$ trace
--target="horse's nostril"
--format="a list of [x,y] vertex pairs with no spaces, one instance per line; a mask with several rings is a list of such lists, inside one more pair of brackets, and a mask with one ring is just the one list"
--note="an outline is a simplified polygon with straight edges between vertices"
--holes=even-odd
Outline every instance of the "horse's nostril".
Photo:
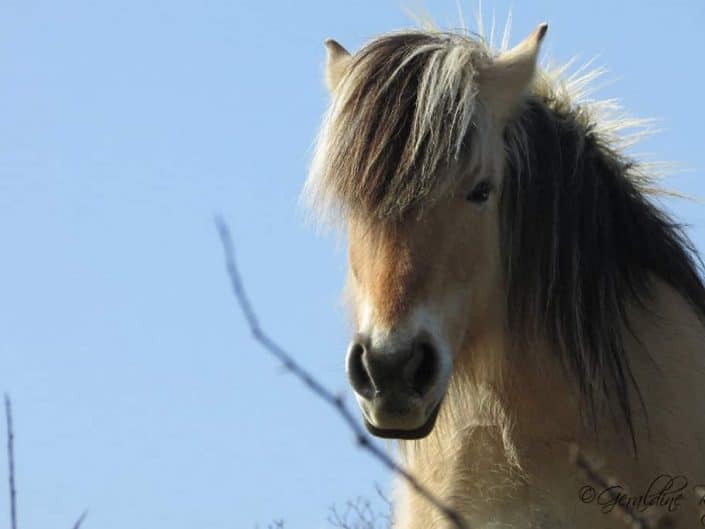
[[412,389],[420,394],[424,394],[431,386],[436,376],[438,367],[437,354],[435,348],[427,342],[420,342],[415,346],[414,355],[414,361],[416,367],[411,376]]
[[432,343],[425,339],[417,339],[412,346],[394,351],[382,352],[370,350],[365,346],[365,341],[356,339],[351,345],[347,357],[347,372],[349,380],[356,393],[364,399],[371,400],[395,394],[422,397],[433,387],[439,372],[439,361],[438,354]]
[[350,382],[353,388],[357,393],[366,398],[371,399],[374,394],[374,387],[369,374],[364,364],[364,356],[366,352],[364,345],[360,343],[353,343],[350,348],[347,360],[347,371]]

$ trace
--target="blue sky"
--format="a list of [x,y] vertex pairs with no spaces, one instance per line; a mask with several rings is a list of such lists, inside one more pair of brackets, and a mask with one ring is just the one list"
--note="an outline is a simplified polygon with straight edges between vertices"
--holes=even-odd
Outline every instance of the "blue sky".
[[[10,392],[15,404],[20,522],[22,529],[69,526],[87,508],[86,528],[253,528],[283,517],[291,528],[324,527],[328,506],[361,495],[374,496],[374,482],[387,486],[390,477],[355,445],[339,420],[254,345],[230,296],[212,218],[219,211],[231,224],[245,280],[265,326],[333,390],[347,391],[342,366],[348,331],[339,295],[345,269],[343,246],[308,226],[297,204],[319,119],[328,99],[321,81],[325,37],[333,36],[353,51],[373,35],[412,24],[399,2],[372,1],[78,1],[10,0],[0,3],[0,163],[0,390]],[[619,97],[634,115],[659,118],[660,134],[644,143],[640,149],[684,167],[667,185],[705,197],[702,99],[705,4],[701,0],[665,2],[596,0],[578,3],[559,1],[514,2],[514,43],[544,19],[550,23],[544,51],[557,60],[597,57],[616,81],[600,91],[606,97]],[[666,205],[691,226],[695,245],[705,250],[705,207],[694,202],[671,201]],[[459,26],[454,0],[424,3],[441,25]],[[485,0],[484,11],[503,20],[511,3]],[[0,464],[0,525],[5,524],[6,465]],[[465,2],[468,16],[477,5]]]

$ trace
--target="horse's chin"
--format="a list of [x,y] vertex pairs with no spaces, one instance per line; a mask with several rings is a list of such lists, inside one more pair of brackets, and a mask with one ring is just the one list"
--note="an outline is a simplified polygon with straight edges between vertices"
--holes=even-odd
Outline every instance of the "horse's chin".
[[388,439],[411,440],[416,440],[424,438],[428,436],[434,428],[440,407],[440,403],[435,406],[424,424],[417,428],[413,429],[402,429],[394,428],[386,429],[372,425],[365,417],[364,424],[369,433],[377,437]]

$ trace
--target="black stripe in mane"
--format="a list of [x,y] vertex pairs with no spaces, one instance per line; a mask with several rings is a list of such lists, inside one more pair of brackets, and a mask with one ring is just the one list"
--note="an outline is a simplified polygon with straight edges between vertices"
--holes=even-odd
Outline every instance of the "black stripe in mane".
[[[631,175],[635,163],[611,149],[590,126],[581,125],[572,113],[554,110],[549,99],[532,97],[514,127],[523,134],[524,146],[511,145],[502,199],[502,244],[508,289],[509,324],[522,344],[537,336],[545,337],[558,353],[563,364],[576,380],[588,406],[590,418],[595,419],[596,407],[605,402],[616,404],[628,427],[634,439],[630,385],[638,392],[624,348],[624,328],[629,329],[626,310],[629,303],[645,304],[654,277],[662,279],[684,297],[701,317],[705,316],[705,290],[700,259],[681,226],[653,204]],[[509,143],[514,141],[511,126],[506,138]]]

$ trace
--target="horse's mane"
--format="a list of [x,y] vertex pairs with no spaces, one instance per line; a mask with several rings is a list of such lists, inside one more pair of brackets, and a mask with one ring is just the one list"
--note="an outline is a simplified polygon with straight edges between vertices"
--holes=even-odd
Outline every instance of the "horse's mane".
[[[654,277],[668,283],[690,303],[700,316],[705,316],[705,292],[698,255],[680,226],[651,201],[659,190],[646,166],[624,154],[624,145],[630,141],[619,132],[639,123],[622,119],[610,120],[611,103],[586,102],[580,97],[595,72],[564,79],[562,68],[551,72],[539,71],[524,104],[505,130],[506,171],[501,200],[501,244],[508,294],[509,328],[520,345],[529,343],[538,336],[549,341],[564,367],[574,376],[593,418],[596,407],[606,403],[632,427],[631,387],[633,380],[622,334],[631,327],[626,312],[631,303],[646,305]],[[328,213],[344,214],[360,211],[374,218],[400,217],[410,210],[433,201],[452,185],[452,172],[441,170],[468,158],[479,168],[483,165],[482,131],[488,120],[477,92],[477,67],[494,54],[484,43],[458,34],[433,31],[410,31],[385,35],[372,41],[353,57],[352,65],[340,84],[319,138],[306,190],[316,206]]]
[[476,65],[489,57],[487,47],[463,35],[432,31],[405,31],[390,34],[374,39],[353,56],[352,64],[336,89],[336,94],[322,126],[305,192],[315,209],[324,216],[360,211],[373,218],[399,217],[414,206],[428,203],[448,189],[450,184],[443,168],[457,161],[467,149],[469,137],[478,120]]
[[625,351],[623,332],[632,332],[626,310],[631,305],[647,306],[654,279],[658,278],[670,285],[691,304],[701,318],[705,318],[705,289],[700,258],[682,227],[652,202],[653,194],[660,192],[637,162],[618,151],[584,108],[568,106],[554,93],[548,90],[530,95],[520,116],[507,130],[506,139],[509,154],[501,205],[502,250],[508,291],[509,327],[521,343],[526,343],[538,335],[549,340],[563,364],[575,378],[589,406],[587,415],[595,418],[595,405],[615,404],[632,432],[632,408],[630,402],[630,384],[638,392]]

